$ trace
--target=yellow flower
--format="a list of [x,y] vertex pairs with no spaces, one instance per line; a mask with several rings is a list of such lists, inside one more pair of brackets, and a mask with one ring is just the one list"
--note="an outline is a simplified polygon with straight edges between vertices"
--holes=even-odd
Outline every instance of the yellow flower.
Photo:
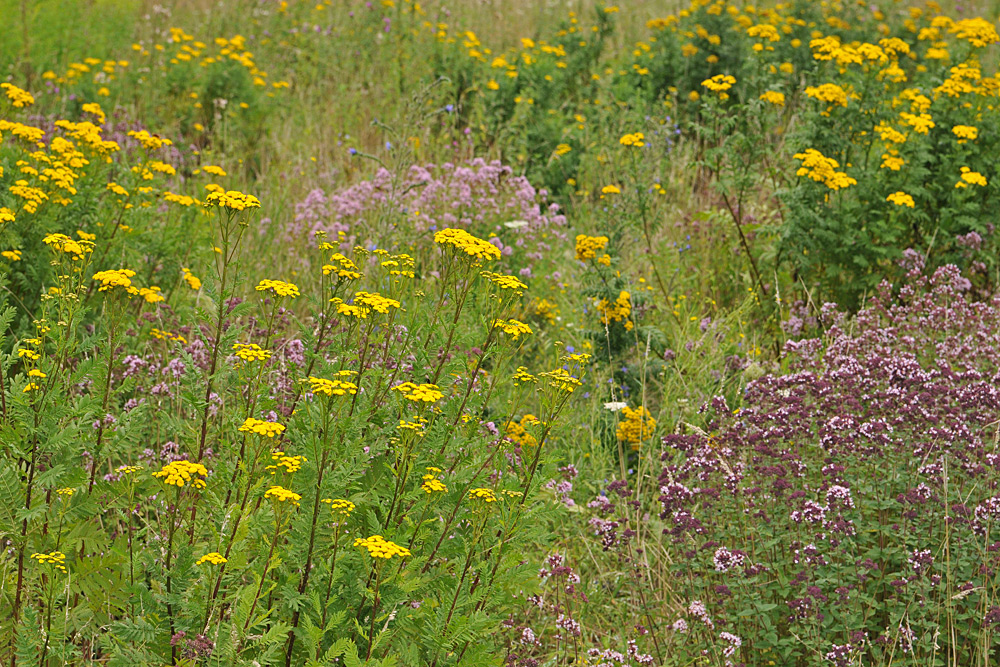
[[385,540],[381,535],[372,535],[371,537],[365,538],[357,538],[354,542],[354,546],[366,549],[372,558],[390,559],[395,556],[403,557],[407,557],[411,555],[409,549],[400,546],[390,541]]
[[473,258],[484,260],[499,259],[501,255],[499,249],[494,245],[476,237],[461,229],[447,228],[435,233],[434,238],[435,243],[451,246],[455,249]]
[[620,442],[632,443],[634,449],[638,449],[638,444],[652,436],[657,422],[642,405],[634,410],[625,405],[622,409],[623,420],[617,425],[616,436]]
[[928,134],[929,129],[934,128],[935,124],[929,114],[923,113],[918,115],[902,112],[900,118],[904,124],[911,126],[917,134]]
[[493,490],[486,488],[478,488],[469,490],[469,495],[470,499],[479,499],[486,503],[492,503],[497,501],[497,498]]
[[221,177],[227,176],[227,172],[222,168],[218,166],[212,165],[206,165],[201,168],[203,172],[213,175]]
[[537,379],[534,375],[530,374],[525,367],[522,366],[517,368],[513,376],[515,386],[522,384],[536,383]]
[[166,146],[172,145],[173,142],[168,139],[160,137],[156,135],[152,135],[145,129],[140,131],[129,131],[128,136],[137,140],[142,146],[148,150],[154,150]]
[[258,345],[253,343],[248,344],[238,343],[234,343],[233,348],[235,356],[242,361],[246,363],[257,361],[262,362],[270,358],[272,353],[268,350],[262,348]]
[[499,328],[514,339],[518,339],[521,334],[533,334],[531,328],[526,324],[514,319],[502,320],[498,319],[493,321],[493,328]]
[[148,288],[139,288],[138,292],[140,296],[142,296],[147,303],[153,304],[165,300],[165,298],[160,292],[160,288],[156,286],[152,286]]
[[295,298],[300,296],[299,288],[292,283],[275,280],[266,279],[260,281],[256,287],[256,291],[264,291],[271,290],[276,296]]
[[955,125],[952,129],[953,134],[958,138],[958,143],[962,144],[969,140],[976,140],[978,136],[978,128],[973,126],[961,125]]
[[545,378],[548,382],[549,386],[559,391],[567,393],[573,393],[577,387],[582,386],[582,382],[577,378],[573,376],[566,370],[561,367],[552,371],[540,373],[538,377]]
[[836,171],[840,164],[834,159],[825,157],[818,151],[814,149],[807,149],[804,153],[796,153],[793,157],[802,161],[802,165],[796,172],[797,176],[806,176],[817,182],[822,183],[832,190],[837,190],[857,184],[856,180],[848,176],[843,172]]
[[294,505],[298,506],[301,499],[301,495],[277,485],[272,485],[264,495],[264,499],[272,499],[278,502],[282,503],[290,501]]
[[355,504],[349,500],[341,499],[331,499],[327,498],[320,501],[330,505],[331,512],[340,514],[345,517],[349,516],[355,509]]
[[201,463],[193,463],[183,459],[164,465],[160,471],[151,474],[155,477],[162,479],[165,484],[179,487],[183,487],[186,483],[190,483],[194,488],[199,489],[205,488],[206,484],[202,478],[207,477],[208,473],[207,469]]
[[894,171],[899,171],[905,162],[902,158],[887,153],[882,156],[883,161],[880,168],[885,168]]
[[228,562],[229,561],[218,552],[211,552],[203,556],[196,561],[196,565],[201,565],[207,562],[214,565],[220,565]]
[[1,256],[10,261],[19,261],[22,256],[21,252],[18,250],[6,250],[1,252],[0,251],[0,256]]
[[356,384],[337,379],[331,380],[311,376],[306,380],[310,385],[310,389],[311,393],[329,396],[340,396],[357,394],[358,388]]
[[131,278],[135,276],[135,272],[129,269],[118,269],[101,271],[93,275],[92,279],[101,283],[98,291],[110,291],[119,288],[130,295],[134,295],[138,294],[138,289],[132,285]]
[[608,326],[612,323],[622,321],[625,327],[629,332],[633,328],[633,324],[629,318],[631,311],[630,293],[626,291],[621,291],[618,297],[613,303],[603,298],[599,299],[596,305],[596,310],[600,314],[602,323]]
[[34,98],[30,93],[10,83],[5,82],[0,84],[0,90],[4,90],[8,99],[15,108],[21,108],[34,104]]
[[447,492],[447,486],[436,476],[442,471],[435,467],[428,467],[427,469],[428,473],[422,476],[422,480],[421,489],[428,494],[432,494],[436,492]]
[[303,462],[308,461],[305,457],[300,455],[292,456],[285,455],[283,451],[274,451],[271,456],[273,464],[265,467],[265,470],[270,470],[272,475],[276,473],[279,469],[283,469],[287,473],[293,473],[300,470]]
[[915,202],[911,196],[902,191],[898,191],[891,194],[886,197],[886,201],[891,202],[899,206],[907,206],[911,208],[915,207]]
[[48,553],[35,553],[31,555],[31,558],[36,560],[41,564],[48,564],[53,566],[65,573],[67,571],[65,565],[65,556],[62,552],[56,551]]
[[399,301],[373,293],[361,291],[355,293],[354,301],[358,306],[373,310],[382,314],[389,314],[389,308],[399,309],[401,305]]
[[839,105],[845,107],[848,105],[848,95],[845,89],[833,83],[825,83],[818,86],[808,86],[804,92],[809,97],[835,105]]
[[769,90],[760,95],[759,99],[760,99],[776,106],[785,106],[785,96],[781,92]]
[[969,167],[963,166],[961,169],[961,176],[959,181],[955,184],[955,188],[966,188],[969,184],[982,186],[984,187],[988,184],[986,179],[980,172],[971,171]]
[[620,194],[621,190],[616,185],[610,184],[603,187],[601,191],[603,195],[610,194]]
[[261,420],[250,417],[237,429],[241,432],[253,433],[264,437],[271,438],[283,433],[286,427],[280,423]]
[[15,222],[15,215],[13,211],[8,208],[4,207],[0,207],[0,224],[11,222]]
[[218,190],[211,192],[206,199],[206,205],[211,206],[216,206],[232,211],[241,211],[251,208],[260,208],[260,202],[255,196],[236,191],[229,191],[223,192]]
[[736,84],[736,80],[732,75],[720,74],[712,77],[701,82],[702,86],[714,92],[723,92],[729,90],[732,86]]
[[645,146],[644,138],[644,134],[640,132],[625,134],[620,138],[619,142],[622,146],[640,148]]
[[183,279],[188,285],[191,289],[195,290],[199,290],[201,286],[201,280],[195,276],[191,273],[190,269],[186,268],[182,268],[183,275]]
[[399,391],[406,399],[415,402],[425,402],[430,403],[435,402],[443,398],[444,394],[440,391],[437,385],[431,384],[415,384],[411,382],[407,382],[393,387],[393,390]]

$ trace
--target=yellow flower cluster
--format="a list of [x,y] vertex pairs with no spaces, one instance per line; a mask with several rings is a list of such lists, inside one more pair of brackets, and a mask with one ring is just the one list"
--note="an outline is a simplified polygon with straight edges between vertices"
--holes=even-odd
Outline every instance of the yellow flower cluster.
[[357,393],[358,389],[357,385],[351,382],[344,381],[337,379],[332,380],[310,376],[306,381],[310,384],[310,392],[314,394],[319,394],[329,396],[336,396],[353,395]]
[[323,275],[335,274],[339,280],[355,280],[360,279],[362,275],[355,263],[350,259],[339,253],[334,253],[330,260],[333,264],[326,264],[322,266]]
[[212,552],[204,555],[196,561],[195,565],[201,565],[207,562],[214,565],[220,565],[228,562],[229,561],[218,552]]
[[652,436],[657,422],[646,409],[643,405],[634,410],[625,405],[621,411],[623,418],[617,426],[616,437],[621,442],[632,443],[634,449],[638,449],[638,444]]
[[712,77],[701,82],[702,86],[714,92],[722,93],[730,89],[734,85],[736,84],[736,79],[732,75],[720,74]]
[[101,271],[93,275],[92,279],[100,283],[99,291],[110,291],[119,288],[130,295],[134,295],[138,294],[138,289],[132,285],[131,278],[135,276],[135,272],[129,269],[118,269]]
[[355,293],[354,302],[357,306],[375,311],[382,314],[388,314],[390,308],[399,309],[401,305],[399,301],[374,293],[360,291]]
[[128,136],[136,140],[147,150],[156,150],[165,146],[170,146],[173,142],[166,138],[162,138],[154,134],[150,134],[146,129],[139,131],[128,131]]
[[977,185],[985,187],[988,184],[986,179],[980,172],[971,171],[969,167],[963,166],[960,171],[961,171],[960,180],[955,184],[955,188],[965,188],[970,185]]
[[430,403],[442,399],[444,395],[435,384],[416,384],[412,382],[405,382],[392,388],[393,390],[398,391],[408,400],[415,402],[425,402]]
[[236,212],[242,211],[253,208],[260,208],[260,202],[255,196],[236,191],[230,191],[222,192],[216,191],[209,194],[206,200],[206,205],[211,206],[215,206]]
[[30,93],[8,82],[0,83],[0,90],[5,91],[7,97],[10,101],[13,107],[18,108],[29,106],[34,104],[34,98]]
[[526,367],[521,366],[517,368],[512,378],[516,387],[522,384],[537,383],[537,378],[527,371]]
[[393,542],[385,540],[381,535],[372,535],[371,537],[365,538],[357,538],[354,542],[354,546],[364,548],[372,558],[390,559],[395,556],[404,557],[410,556],[411,552],[407,548],[399,546]]
[[287,473],[293,473],[300,470],[303,462],[308,460],[303,456],[299,455],[295,456],[289,456],[281,451],[273,451],[271,457],[273,464],[265,467],[265,470],[270,470],[274,475],[281,469]]
[[262,362],[270,358],[272,354],[271,351],[262,348],[258,345],[253,343],[246,344],[242,343],[234,343],[233,348],[235,356],[244,363],[257,362]]
[[250,417],[239,427],[238,431],[253,433],[265,437],[272,438],[279,435],[285,431],[285,426],[279,423],[261,420]]
[[165,300],[165,297],[161,293],[160,288],[156,286],[151,286],[147,288],[145,287],[138,289],[138,293],[147,303],[154,304]]
[[320,501],[330,505],[331,512],[337,514],[347,517],[353,512],[356,506],[353,502],[345,499],[331,499],[327,498]]
[[275,485],[270,487],[264,495],[264,499],[271,499],[281,503],[290,502],[298,507],[301,495],[277,485]]
[[295,298],[301,295],[298,288],[295,284],[277,280],[264,279],[255,287],[256,291],[272,291],[276,296]]
[[958,138],[958,143],[963,144],[971,140],[976,140],[978,136],[978,128],[974,126],[962,125],[955,125],[952,129],[953,134]]
[[202,478],[207,477],[208,472],[204,465],[181,459],[164,465],[160,471],[151,474],[155,477],[160,478],[166,485],[182,487],[189,483],[196,489],[205,488],[206,484]]
[[831,83],[825,83],[818,86],[807,86],[804,92],[808,97],[834,105],[838,105],[844,107],[848,106],[848,92],[839,85]]
[[67,570],[65,564],[65,554],[59,551],[54,551],[49,553],[35,553],[31,555],[31,558],[37,560],[39,563],[52,565],[66,574]]
[[901,191],[898,191],[887,196],[885,200],[900,206],[906,206],[912,208],[916,205],[911,195]]
[[573,393],[577,387],[582,386],[582,382],[577,378],[573,376],[566,370],[561,367],[552,371],[540,373],[539,376],[548,380],[549,386],[565,393]]
[[410,430],[422,436],[428,422],[428,419],[418,416],[414,416],[410,421],[399,419],[399,424],[397,428],[401,430]]
[[15,222],[15,213],[11,209],[4,207],[0,207],[0,224],[11,222]]
[[619,141],[622,146],[640,148],[645,146],[644,138],[644,134],[640,132],[629,133],[622,136]]
[[832,190],[837,190],[848,187],[857,183],[855,179],[848,177],[846,173],[837,171],[840,165],[836,160],[823,156],[817,149],[808,149],[804,152],[795,154],[794,158],[802,161],[802,165],[796,172],[796,176],[806,176],[817,182],[822,183]]
[[469,490],[469,495],[470,499],[477,499],[487,503],[492,503],[497,501],[497,498],[493,490],[486,488],[477,488]]
[[520,279],[515,276],[496,273],[488,271],[484,271],[479,274],[503,291],[509,290],[518,292],[518,296],[528,287]]
[[575,259],[580,260],[594,259],[597,255],[597,252],[604,250],[610,239],[605,236],[589,236],[581,234],[576,237],[575,252]]
[[420,488],[428,494],[432,494],[436,492],[447,492],[447,486],[441,481],[437,475],[442,471],[435,467],[428,467],[426,474],[422,476],[422,483]]
[[785,106],[785,95],[779,91],[768,90],[759,96],[759,99],[776,106]]
[[434,238],[435,243],[452,247],[458,251],[472,258],[483,260],[498,260],[501,255],[499,248],[494,245],[476,237],[462,229],[447,228],[435,233]]
[[70,256],[73,261],[81,261],[88,253],[92,253],[94,248],[94,243],[88,239],[76,240],[61,233],[52,233],[47,235],[43,239],[43,243],[51,248],[55,251],[64,253]]
[[619,295],[613,303],[604,298],[599,299],[596,305],[596,309],[600,316],[602,322],[605,326],[609,326],[613,323],[621,321],[627,331],[631,331],[634,326],[629,316],[632,308],[630,298],[630,293],[626,291],[621,291]]
[[195,276],[191,273],[190,269],[186,268],[182,268],[183,279],[188,285],[192,290],[199,290],[201,287],[201,283],[200,279]]
[[505,333],[511,336],[512,338],[517,339],[523,334],[533,334],[531,328],[526,324],[514,319],[503,320],[499,319],[493,321],[493,328],[500,328]]
[[533,447],[537,445],[537,440],[527,429],[527,427],[540,423],[536,416],[529,414],[525,414],[519,423],[512,419],[507,425],[505,429],[505,437],[520,447],[525,448]]
[[928,134],[928,131],[936,126],[929,114],[921,113],[919,115],[902,112],[899,117],[903,123],[910,126],[918,134]]

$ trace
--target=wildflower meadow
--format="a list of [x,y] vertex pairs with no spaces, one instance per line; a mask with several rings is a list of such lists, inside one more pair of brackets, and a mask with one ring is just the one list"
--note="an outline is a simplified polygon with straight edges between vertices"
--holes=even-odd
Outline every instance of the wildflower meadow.
[[1000,661],[1000,1],[888,0],[638,0],[626,3],[508,0],[0,0],[0,666],[411,667],[988,667]]

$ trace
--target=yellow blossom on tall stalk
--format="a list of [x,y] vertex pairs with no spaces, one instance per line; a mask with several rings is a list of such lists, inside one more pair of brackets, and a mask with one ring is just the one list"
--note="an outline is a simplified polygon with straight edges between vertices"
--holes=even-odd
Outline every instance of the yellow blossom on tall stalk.
[[197,565],[201,565],[205,563],[209,563],[215,565],[225,564],[229,561],[218,552],[211,552],[206,554],[197,560],[195,564]]
[[457,251],[475,259],[486,260],[495,260],[501,258],[500,250],[494,245],[476,237],[462,229],[447,228],[435,233],[434,238],[435,243],[445,246],[450,246]]
[[343,499],[334,499],[326,498],[321,500],[321,502],[329,505],[332,513],[341,515],[343,517],[349,517],[355,508],[355,504],[349,500]]
[[375,534],[367,538],[355,538],[354,547],[359,547],[366,550],[371,557],[377,559],[390,559],[396,556],[403,558],[411,555],[410,550],[385,539],[380,535]]
[[204,489],[206,484],[203,478],[208,477],[208,471],[203,464],[190,462],[184,459],[165,464],[160,471],[152,473],[153,477],[159,478],[166,484],[171,486],[182,487],[189,483],[193,487],[197,489]]
[[210,206],[216,206],[232,212],[238,212],[253,208],[260,208],[261,204],[259,200],[254,196],[237,191],[230,191],[222,192],[216,191],[209,194],[206,199],[206,205]]
[[301,499],[301,495],[278,485],[273,485],[264,494],[265,499],[273,500],[279,503],[289,502],[297,507]]
[[477,488],[469,490],[469,495],[470,499],[479,500],[485,503],[493,503],[497,501],[495,493],[492,489],[484,488]]
[[736,83],[735,77],[725,74],[719,74],[701,82],[702,86],[714,92],[722,93],[732,88]]
[[645,146],[644,138],[644,134],[640,132],[630,133],[624,135],[619,139],[619,143],[623,146],[627,147],[640,148]]
[[523,334],[533,334],[531,328],[526,324],[514,319],[503,320],[499,319],[493,321],[493,328],[498,328],[516,340]]
[[281,434],[285,431],[285,426],[279,423],[256,419],[249,416],[238,429],[241,432],[253,433],[264,437],[271,438]]
[[129,295],[138,295],[138,289],[132,285],[131,278],[135,276],[135,272],[129,269],[116,269],[101,271],[93,275],[92,279],[100,283],[99,291],[116,291],[120,289]]
[[966,166],[960,168],[960,180],[955,184],[955,188],[965,188],[970,185],[987,186],[987,179],[980,173],[972,170]]
[[332,380],[310,376],[306,381],[310,386],[310,392],[314,394],[329,396],[336,396],[353,395],[357,393],[358,389],[357,385],[351,382],[344,381],[337,379]]
[[246,363],[255,362],[261,362],[265,361],[271,357],[271,351],[263,349],[258,345],[254,343],[245,344],[243,343],[233,343],[234,355],[240,360]]
[[601,318],[602,323],[607,326],[617,322],[621,322],[627,331],[631,331],[634,325],[629,317],[632,309],[630,293],[626,291],[622,290],[617,298],[612,303],[604,298],[599,299],[596,304],[596,309]]
[[616,436],[619,441],[631,444],[634,449],[638,449],[639,444],[653,435],[656,425],[656,421],[643,405],[635,409],[625,406],[621,411],[623,418],[619,423],[616,430]]
[[584,260],[596,258],[598,252],[604,250],[610,239],[606,236],[589,236],[581,234],[576,237],[575,256],[576,260]]
[[406,382],[392,388],[397,391],[406,399],[415,402],[425,402],[429,403],[438,401],[444,397],[444,395],[435,384],[416,384],[412,382]]
[[898,191],[887,196],[885,200],[900,206],[904,206],[912,208],[916,205],[912,197],[904,192]]
[[805,152],[794,154],[794,158],[802,161],[802,165],[796,172],[796,176],[806,176],[815,181],[823,184],[835,191],[857,184],[856,180],[837,170],[840,165],[836,160],[824,156],[817,150],[808,148]]
[[35,560],[42,564],[52,565],[64,573],[68,572],[65,566],[65,554],[59,551],[55,551],[48,553],[33,553],[30,557]]
[[0,84],[0,90],[4,91],[12,106],[16,108],[23,108],[34,104],[34,98],[29,92],[18,87],[8,82],[4,82]]
[[256,291],[270,291],[277,296],[293,298],[300,296],[299,288],[295,284],[277,280],[263,279],[255,288]]

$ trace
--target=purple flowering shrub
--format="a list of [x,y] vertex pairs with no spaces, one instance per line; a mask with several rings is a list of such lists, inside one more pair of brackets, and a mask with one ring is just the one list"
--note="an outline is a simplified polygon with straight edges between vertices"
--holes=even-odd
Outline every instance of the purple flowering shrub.
[[566,237],[561,228],[567,222],[558,204],[549,202],[546,190],[536,190],[524,176],[515,176],[512,168],[499,162],[477,158],[463,164],[447,163],[412,166],[399,178],[383,167],[372,178],[330,195],[317,188],[295,206],[295,215],[287,230],[294,238],[306,232],[322,231],[346,234],[348,248],[355,243],[389,238],[396,233],[423,235],[448,227],[465,229],[474,235],[488,240],[500,249],[507,265],[519,270],[522,276],[531,277],[534,265],[557,247],[564,246]]
[[768,374],[749,383],[739,410],[718,396],[703,407],[704,429],[683,423],[663,438],[662,469],[655,480],[645,480],[639,493],[622,482],[613,482],[586,506],[593,551],[605,551],[609,569],[624,572],[633,566],[651,576],[648,599],[631,616],[656,615],[654,630],[669,653],[689,659],[707,655],[713,664],[782,665],[931,664],[949,654],[960,664],[988,664],[995,648],[994,626],[1000,619],[995,580],[1000,551],[994,520],[1000,516],[1000,392],[1000,297],[978,302],[967,297],[972,284],[951,265],[926,278],[913,269],[898,294],[886,283],[853,320],[827,304],[821,318],[827,328],[825,338],[787,342],[785,353],[786,374]]

